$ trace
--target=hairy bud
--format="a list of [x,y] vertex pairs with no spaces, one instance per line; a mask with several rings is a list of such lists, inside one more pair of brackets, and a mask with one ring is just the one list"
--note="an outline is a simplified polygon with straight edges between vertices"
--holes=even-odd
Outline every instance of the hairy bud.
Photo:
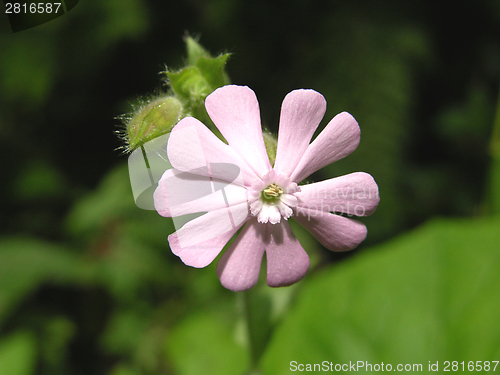
[[126,150],[130,152],[150,141],[162,135],[169,133],[171,130],[184,115],[184,110],[181,101],[172,96],[161,96],[140,107],[126,122],[125,127],[125,132],[124,137],[127,143]]

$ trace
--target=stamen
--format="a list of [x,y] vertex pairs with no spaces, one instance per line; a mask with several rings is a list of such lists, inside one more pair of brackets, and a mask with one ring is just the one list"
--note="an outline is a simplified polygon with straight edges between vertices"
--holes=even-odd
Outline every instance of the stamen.
[[275,197],[279,197],[283,192],[283,191],[279,186],[274,183],[272,183],[272,184],[265,189],[264,189],[263,193],[268,196]]

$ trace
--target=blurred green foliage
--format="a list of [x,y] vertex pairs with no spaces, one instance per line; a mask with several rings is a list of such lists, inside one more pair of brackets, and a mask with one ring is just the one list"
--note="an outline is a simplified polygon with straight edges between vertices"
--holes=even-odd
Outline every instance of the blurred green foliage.
[[[68,14],[39,27],[13,34],[4,23],[0,27],[0,171],[2,175],[0,225],[0,374],[83,375],[242,374],[252,359],[248,353],[248,340],[259,342],[258,358],[266,375],[287,373],[290,360],[306,363],[321,361],[421,362],[451,360],[500,360],[498,280],[498,205],[500,189],[497,146],[500,114],[494,119],[500,79],[500,2],[493,0],[466,2],[439,1],[402,2],[394,0],[353,2],[296,0],[287,2],[215,0],[171,3],[133,0],[83,0]],[[294,232],[312,257],[312,270],[303,282],[286,289],[257,288],[250,295],[250,317],[262,330],[249,333],[241,317],[242,300],[219,285],[214,264],[202,270],[185,267],[170,251],[165,237],[175,230],[171,221],[135,207],[124,156],[114,150],[122,145],[114,133],[120,114],[127,113],[139,94],[149,96],[165,91],[157,71],[177,72],[185,63],[205,69],[204,52],[192,48],[187,60],[182,36],[186,30],[201,34],[201,43],[224,64],[228,52],[233,53],[228,68],[233,83],[249,85],[258,95],[265,127],[276,132],[282,98],[294,88],[312,88],[324,94],[329,107],[321,128],[338,112],[348,110],[360,122],[361,144],[351,156],[316,173],[311,179],[323,179],[355,171],[371,172],[380,186],[381,204],[375,215],[364,219],[370,233],[364,244],[352,254],[333,254],[321,248],[307,232],[292,222]],[[201,88],[227,82],[222,72]]]
[[498,250],[500,221],[490,219],[434,220],[417,230],[374,248],[362,257],[349,260],[335,268],[330,268],[306,281],[294,306],[274,337],[264,360],[265,374],[288,374],[291,360],[300,363],[319,363],[326,361],[340,364],[361,361],[372,363],[411,364],[423,364],[426,373],[428,361],[483,361],[499,360],[500,351],[500,322],[497,315],[500,310],[500,278],[498,273],[500,254]]

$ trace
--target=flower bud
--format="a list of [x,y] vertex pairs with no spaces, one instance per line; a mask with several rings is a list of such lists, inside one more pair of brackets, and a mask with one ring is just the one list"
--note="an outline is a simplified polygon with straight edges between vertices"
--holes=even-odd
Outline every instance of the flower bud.
[[210,53],[201,46],[196,40],[189,36],[185,39],[188,57],[188,61],[189,65],[194,66],[195,66],[198,61],[200,57],[209,58],[211,58]]
[[146,143],[162,135],[169,133],[181,118],[185,116],[181,101],[172,96],[161,96],[154,100],[139,108],[126,123],[125,136],[127,144],[127,151],[131,152]]

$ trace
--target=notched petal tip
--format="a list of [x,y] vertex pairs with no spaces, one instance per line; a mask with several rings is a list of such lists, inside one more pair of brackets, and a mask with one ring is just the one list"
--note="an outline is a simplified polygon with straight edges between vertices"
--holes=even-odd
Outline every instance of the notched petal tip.
[[320,169],[351,154],[357,147],[360,141],[360,129],[357,122],[351,114],[347,112],[342,112],[334,117],[308,147],[304,154],[301,157],[299,162],[290,177],[292,181],[299,182],[308,176]]
[[201,241],[195,244],[186,244],[182,237],[187,235],[182,232],[182,228],[176,232],[168,236],[168,240],[172,253],[179,257],[185,265],[197,268],[202,268],[207,266],[212,263],[214,259],[218,256],[224,247],[240,227],[239,226],[230,230],[215,237]]
[[226,288],[233,291],[242,291],[250,289],[257,283],[261,266],[262,259],[264,252],[264,243],[262,240],[262,234],[263,226],[255,221],[248,222],[236,239],[221,257],[217,266],[217,271],[221,284]]
[[280,173],[289,177],[297,165],[301,157],[308,147],[314,133],[321,121],[326,111],[326,99],[319,93],[310,89],[299,89],[291,92],[284,98],[281,109],[276,156],[274,168]]
[[324,246],[331,251],[340,252],[352,250],[358,246],[367,237],[367,229],[365,225],[359,221],[332,213],[305,209],[299,214],[293,217],[305,228]]
[[180,258],[183,263],[188,266],[196,268],[203,268],[209,265],[215,258],[220,252],[222,248],[218,248],[214,247],[210,249],[204,249],[205,251],[201,249],[197,249],[193,247],[186,248],[182,248],[179,242],[179,239],[176,233],[174,233],[168,236],[168,240],[172,253]]
[[216,126],[229,144],[253,170],[260,178],[271,169],[262,133],[259,104],[256,95],[251,89],[246,86],[228,85],[217,89],[206,98],[205,105],[208,114]]
[[268,225],[267,230],[269,238],[266,244],[267,272],[267,284],[272,287],[290,286],[303,278],[308,271],[310,263],[308,255],[294,235],[287,221],[283,221],[278,225]]
[[304,278],[308,271],[310,266],[310,261],[307,255],[304,250],[304,253],[299,256],[294,265],[293,268],[288,269],[287,272],[282,273],[278,273],[268,269],[267,278],[267,282],[268,286],[273,287],[283,287],[292,285]]
[[168,176],[172,175],[172,170],[167,170],[162,177],[158,183],[158,185],[155,190],[153,194],[154,207],[158,214],[164,217],[172,217],[170,210],[168,206],[167,197],[163,183],[164,179],[164,176]]

